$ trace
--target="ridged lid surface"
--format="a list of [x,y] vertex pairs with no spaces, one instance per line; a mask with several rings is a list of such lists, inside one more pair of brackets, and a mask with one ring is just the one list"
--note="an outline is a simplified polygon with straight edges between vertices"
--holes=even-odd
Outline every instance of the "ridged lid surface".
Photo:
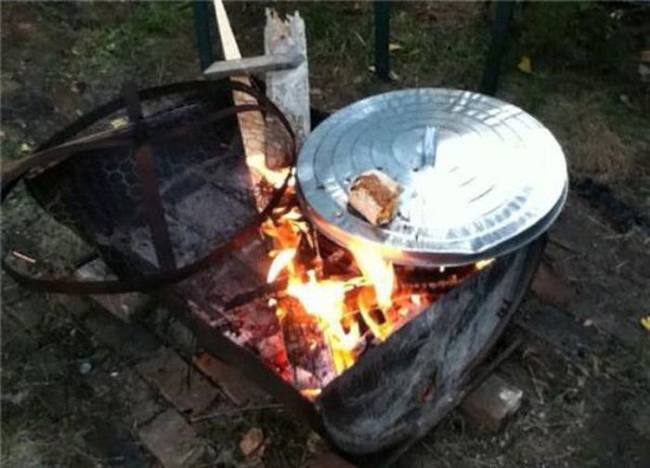
[[[471,92],[446,89],[425,88],[395,91],[367,98],[338,111],[317,127],[299,153],[296,173],[300,196],[308,216],[324,234],[342,246],[358,241],[382,250],[386,257],[403,264],[462,264],[514,250],[546,230],[559,213],[565,201],[567,188],[567,171],[565,157],[556,139],[539,121],[517,107],[494,98]],[[347,190],[356,176],[369,169],[379,169],[402,185],[397,216],[388,225],[376,227],[354,214],[347,208]]]

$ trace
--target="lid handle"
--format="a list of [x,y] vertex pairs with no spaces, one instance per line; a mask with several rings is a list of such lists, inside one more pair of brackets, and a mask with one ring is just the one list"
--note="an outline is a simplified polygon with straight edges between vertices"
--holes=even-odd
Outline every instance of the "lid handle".
[[437,129],[432,126],[427,126],[425,129],[422,147],[422,163],[420,169],[428,165],[435,166],[436,161],[437,145]]

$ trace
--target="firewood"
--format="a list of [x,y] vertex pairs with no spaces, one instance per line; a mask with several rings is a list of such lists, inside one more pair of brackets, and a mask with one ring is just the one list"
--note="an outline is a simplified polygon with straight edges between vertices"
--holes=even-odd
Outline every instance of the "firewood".
[[298,389],[323,388],[334,376],[333,371],[334,367],[329,350],[325,344],[321,329],[315,317],[305,312],[298,300],[286,296],[282,301],[283,306],[286,313],[280,320],[282,327],[287,356],[294,371],[293,381]]

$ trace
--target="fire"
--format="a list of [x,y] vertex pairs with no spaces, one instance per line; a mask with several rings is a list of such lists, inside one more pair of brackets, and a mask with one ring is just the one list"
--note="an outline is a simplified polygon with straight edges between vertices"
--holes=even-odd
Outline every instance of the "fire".
[[494,262],[495,259],[494,258],[490,258],[490,259],[479,260],[479,261],[475,263],[475,267],[477,270],[481,270],[485,268]]
[[391,307],[392,301],[391,297],[395,283],[395,275],[392,263],[384,259],[378,251],[372,250],[366,246],[356,245],[350,245],[349,249],[352,253],[356,262],[363,274],[373,286],[375,291],[377,304],[383,311]]
[[[282,273],[286,274],[287,285],[284,296],[296,299],[307,314],[315,318],[322,334],[322,339],[329,349],[336,374],[340,374],[354,364],[362,336],[362,330],[369,330],[373,337],[381,341],[385,340],[395,328],[395,323],[388,318],[398,313],[388,314],[393,305],[392,296],[396,286],[396,278],[393,266],[377,252],[360,245],[351,246],[350,250],[360,273],[345,278],[327,277],[322,273],[322,265],[315,237],[299,209],[295,206],[276,217],[271,217],[262,225],[262,232],[272,240],[274,249],[269,254],[273,259],[267,275],[267,282],[273,283]],[[287,310],[290,306],[281,296],[276,304],[276,315],[282,320],[287,320]],[[309,255],[300,255],[301,241],[308,245]],[[416,294],[413,303],[421,304],[422,298]],[[400,312],[398,317],[403,318],[407,315]]]
[[290,279],[287,291],[289,295],[298,299],[307,313],[316,317],[323,333],[324,340],[329,345],[336,370],[339,374],[351,366],[354,362],[352,351],[357,344],[360,336],[358,323],[353,323],[352,327],[346,331],[341,323],[345,313],[345,295],[347,287],[346,282],[331,280],[317,280],[315,270],[308,270],[308,282],[301,282],[294,277]]
[[[311,238],[308,227],[297,207],[294,207],[276,219],[271,218],[262,225],[262,231],[272,239],[275,248],[270,254],[274,257],[267,275],[267,282],[272,284],[282,272],[286,270],[288,282],[286,294],[298,300],[306,312],[316,318],[323,334],[323,338],[330,349],[336,370],[339,374],[353,364],[351,351],[359,340],[359,329],[357,324],[346,331],[341,323],[346,313],[345,296],[347,291],[354,285],[354,281],[345,281],[329,279],[318,279],[316,267],[308,268],[297,256],[298,248],[302,239],[306,239],[309,244],[313,246],[314,242]],[[281,299],[276,306],[276,315],[283,318],[287,315]]]
[[296,253],[296,248],[289,248],[284,250],[283,250],[276,254],[275,258],[270,267],[267,276],[267,283],[272,283],[277,277],[292,261]]
[[277,188],[281,187],[288,174],[288,169],[278,170],[271,170],[267,168],[264,153],[258,150],[253,149],[246,152],[246,164],[250,171],[253,178],[253,183],[255,183],[255,177],[262,178],[272,185]]
[[[392,263],[382,257],[379,251],[362,244],[350,245],[347,250],[331,246],[323,252],[324,247],[331,244],[319,238],[297,205],[292,183],[290,189],[280,205],[262,225],[261,231],[273,244],[268,255],[273,259],[267,273],[267,283],[287,284],[267,304],[274,312],[281,326],[289,361],[293,367],[293,384],[308,398],[316,398],[324,386],[335,377],[351,367],[369,345],[383,341],[438,297],[423,287],[417,288],[417,279],[410,283],[401,281]],[[444,273],[444,268],[433,270],[440,282],[453,287],[459,280],[453,268],[451,274]],[[476,263],[474,271],[486,267],[492,260]],[[333,257],[341,259],[338,269],[332,266],[337,264]],[[297,335],[300,343],[294,344]],[[310,359],[320,360],[313,364]]]

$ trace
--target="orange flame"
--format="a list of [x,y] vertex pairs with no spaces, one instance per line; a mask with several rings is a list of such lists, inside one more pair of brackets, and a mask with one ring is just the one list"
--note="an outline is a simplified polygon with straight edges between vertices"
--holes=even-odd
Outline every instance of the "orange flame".
[[317,281],[315,270],[308,270],[308,282],[302,282],[296,277],[290,277],[287,293],[300,301],[307,313],[317,318],[325,340],[331,351],[337,373],[341,373],[355,362],[351,352],[358,343],[360,337],[359,324],[355,322],[348,331],[343,329],[342,320],[345,313],[345,294],[348,286],[345,281],[325,280]]
[[278,276],[292,261],[296,253],[296,248],[288,248],[277,253],[271,265],[267,274],[267,283],[271,283],[276,280]]
[[[391,297],[395,284],[395,275],[392,264],[383,259],[377,252],[362,246],[354,246],[351,250],[362,275],[344,280],[328,279],[319,279],[315,268],[307,268],[296,255],[300,240],[308,233],[308,228],[299,210],[295,208],[275,219],[269,219],[263,224],[262,231],[273,240],[274,248],[270,255],[274,257],[268,272],[267,279],[269,283],[275,281],[284,270],[287,274],[288,282],[286,294],[297,299],[307,313],[317,319],[324,341],[329,347],[336,372],[338,375],[355,363],[354,349],[358,346],[361,336],[361,320],[377,339],[384,340],[395,326],[389,321],[379,322],[370,314],[377,306],[385,313],[392,305]],[[347,293],[362,286],[370,286],[361,289],[356,300],[351,304],[345,300]],[[276,315],[283,318],[286,314],[281,303],[276,306]],[[360,320],[349,320],[349,315],[358,312]]]
[[[397,329],[426,307],[434,298],[426,292],[418,292],[399,283],[392,263],[384,259],[380,251],[361,244],[350,245],[348,249],[352,255],[358,269],[351,268],[346,276],[328,276],[324,274],[317,240],[299,208],[295,206],[289,209],[294,195],[292,182],[284,205],[275,209],[272,215],[262,225],[261,230],[272,242],[273,248],[268,255],[273,258],[267,274],[267,282],[271,283],[286,274],[287,288],[268,302],[281,322],[285,320],[300,320],[287,312],[297,304],[287,298],[296,299],[305,313],[315,318],[320,335],[319,344],[325,344],[329,352],[334,373],[339,375],[355,363],[366,342],[363,338],[369,333],[374,340],[384,341]],[[265,168],[263,158],[248,158],[251,168],[266,176],[267,172],[273,173],[275,178],[268,181],[278,180],[278,173]],[[320,392],[320,388],[298,388],[308,398],[316,398]],[[475,270],[486,268],[494,259],[490,259],[476,263]],[[317,343],[305,342],[305,349],[314,349]],[[457,279],[454,272],[448,279],[454,285]],[[258,170],[258,165],[263,165],[264,171]]]
[[481,270],[485,268],[494,262],[495,258],[488,258],[490,259],[479,260],[479,261],[475,263],[475,266],[476,270]]
[[368,247],[357,244],[349,245],[349,249],[352,253],[358,266],[364,275],[374,287],[377,303],[383,311],[391,307],[392,301],[391,297],[395,283],[395,275],[392,263],[384,259],[380,253]]

